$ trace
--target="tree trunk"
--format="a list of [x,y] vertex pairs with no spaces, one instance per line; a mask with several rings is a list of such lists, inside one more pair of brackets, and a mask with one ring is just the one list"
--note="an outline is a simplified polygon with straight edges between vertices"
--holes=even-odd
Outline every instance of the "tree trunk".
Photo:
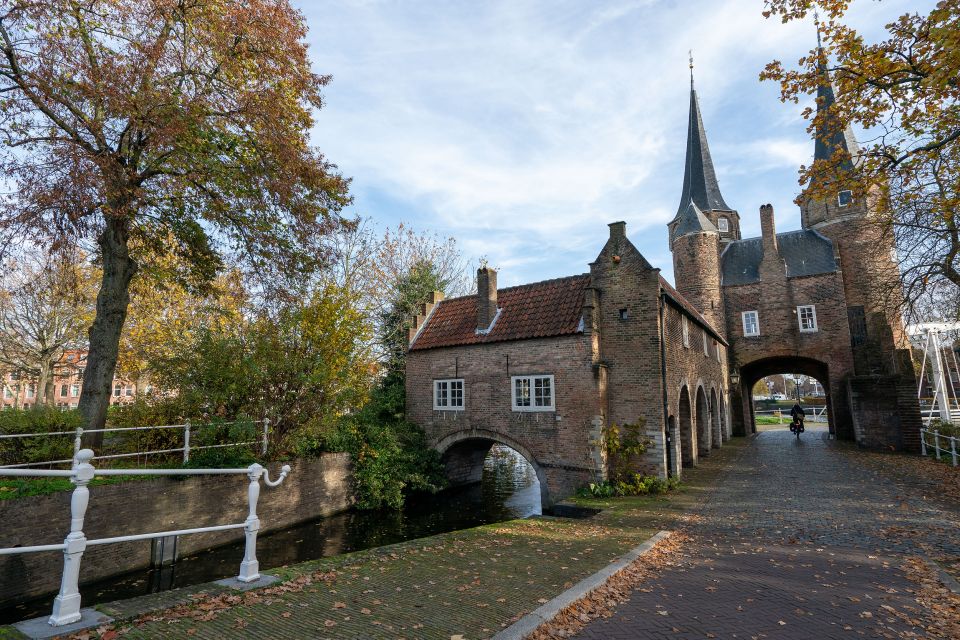
[[35,405],[39,407],[46,404],[50,401],[49,387],[51,383],[51,369],[48,360],[44,355],[44,359],[40,365],[40,370],[38,380],[38,387]]
[[[89,330],[89,348],[78,408],[85,420],[87,429],[100,429],[104,427],[111,396],[114,375],[118,358],[119,343],[129,304],[129,285],[138,265],[130,258],[128,245],[129,223],[126,218],[107,215],[104,229],[98,239],[101,254],[103,275],[96,303],[96,316]],[[97,449],[102,445],[103,434],[98,432],[88,439],[87,444]]]

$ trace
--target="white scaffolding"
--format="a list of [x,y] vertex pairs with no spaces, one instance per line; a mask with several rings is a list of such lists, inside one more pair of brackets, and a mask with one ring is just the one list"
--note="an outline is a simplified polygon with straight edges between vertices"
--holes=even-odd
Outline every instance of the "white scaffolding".
[[[960,331],[960,322],[930,322],[908,325],[907,330],[912,345],[923,352],[918,387],[918,400],[921,395],[927,366],[929,361],[931,379],[933,390],[933,405],[925,409],[921,406],[924,425],[929,424],[935,413],[944,422],[952,422],[956,418],[960,419],[957,391],[954,387],[944,355],[942,337],[946,334],[955,334]],[[954,366],[960,374],[960,369],[957,365],[955,353],[951,349],[950,353],[954,361]]]

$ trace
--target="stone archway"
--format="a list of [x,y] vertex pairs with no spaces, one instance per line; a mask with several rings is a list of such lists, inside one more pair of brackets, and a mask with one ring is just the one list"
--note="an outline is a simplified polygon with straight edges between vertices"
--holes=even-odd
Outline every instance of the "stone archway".
[[668,476],[676,477],[680,475],[680,468],[681,466],[679,458],[677,445],[679,436],[677,428],[677,422],[675,416],[669,415],[667,422],[666,454],[667,468]]
[[449,434],[433,446],[440,453],[448,479],[453,486],[479,482],[482,477],[484,460],[494,444],[501,444],[519,453],[534,468],[540,487],[542,508],[546,509],[553,505],[553,494],[562,496],[566,492],[558,487],[552,491],[551,482],[546,472],[529,450],[516,440],[496,432],[483,429],[467,429]]
[[721,427],[722,442],[727,442],[731,436],[730,421],[725,400],[725,392],[721,391],[719,395],[719,400]]
[[695,414],[696,424],[697,450],[699,456],[708,456],[710,451],[711,441],[709,410],[706,395],[702,386],[698,386],[696,398]]
[[696,444],[695,435],[692,426],[692,417],[690,395],[687,387],[683,386],[680,391],[678,410],[678,429],[680,441],[681,461],[683,467],[693,467],[696,463]]
[[827,363],[811,358],[799,356],[778,356],[756,360],[740,367],[743,411],[746,433],[752,433],[756,431],[752,389],[756,382],[769,375],[793,373],[802,374],[816,379],[821,385],[825,393],[826,410],[829,432],[836,435],[838,422],[836,413],[838,400],[844,406],[844,387],[832,388],[831,384],[836,382],[829,376],[829,367]]
[[720,448],[723,440],[722,436],[721,415],[719,407],[717,394],[715,388],[711,388],[709,401],[712,435],[711,444],[713,449]]

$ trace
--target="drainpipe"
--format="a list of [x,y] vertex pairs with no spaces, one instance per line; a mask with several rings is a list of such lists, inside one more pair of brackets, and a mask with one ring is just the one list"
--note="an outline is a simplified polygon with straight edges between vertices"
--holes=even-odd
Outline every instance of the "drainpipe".
[[664,442],[667,455],[667,465],[666,474],[668,478],[672,476],[672,465],[674,449],[669,430],[669,405],[667,387],[667,376],[665,342],[664,319],[664,305],[662,293],[658,292],[659,330],[661,366],[661,379],[663,410]]

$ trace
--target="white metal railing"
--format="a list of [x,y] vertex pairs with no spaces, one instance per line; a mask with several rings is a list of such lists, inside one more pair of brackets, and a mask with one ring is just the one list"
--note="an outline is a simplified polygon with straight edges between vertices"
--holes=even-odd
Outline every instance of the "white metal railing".
[[[262,424],[260,439],[254,440],[222,444],[204,445],[191,445],[191,433],[206,427],[217,427],[240,423],[239,421],[220,423],[209,423],[193,426],[189,420],[183,424],[140,427],[117,427],[97,429],[85,429],[78,427],[73,431],[45,432],[9,434],[0,434],[0,439],[18,439],[51,436],[74,436],[74,457],[80,451],[83,434],[131,432],[164,429],[183,429],[183,447],[94,456],[94,460],[118,459],[123,458],[182,452],[184,463],[188,462],[191,451],[260,444],[262,455],[266,455],[269,443],[270,419],[249,422],[255,425]],[[0,465],[0,469],[9,469],[71,463],[74,458],[6,465]]]
[[[260,579],[258,560],[256,556],[256,542],[261,523],[256,512],[260,491],[260,478],[269,487],[279,486],[291,471],[290,465],[284,465],[278,478],[271,482],[267,468],[255,463],[246,468],[216,469],[95,469],[89,462],[94,459],[94,451],[82,448],[76,455],[72,470],[0,469],[0,477],[68,477],[75,486],[71,499],[71,512],[70,531],[62,544],[41,545],[22,547],[0,548],[0,555],[7,555],[61,550],[65,553],[60,590],[54,601],[52,613],[48,621],[51,626],[60,626],[81,620],[79,587],[80,565],[83,552],[89,546],[244,528],[245,532],[245,550],[237,580],[247,583]],[[248,478],[248,515],[244,522],[240,523],[120,536],[88,540],[82,530],[89,499],[88,483],[96,476],[135,475],[233,475],[246,474]]]
[[[827,422],[828,420],[825,414],[826,410],[826,406],[806,408],[805,422]],[[755,410],[754,415],[770,415],[779,419],[781,424],[788,424],[792,420],[789,415],[789,411],[785,411],[778,409],[773,410]]]
[[[937,429],[932,430],[921,428],[920,432],[921,442],[921,452],[923,456],[928,456],[928,448],[932,448],[936,459],[941,461],[941,452],[950,454],[951,458],[952,466],[958,467],[958,438],[951,436],[941,435]],[[941,448],[941,441],[947,441],[943,444],[949,444],[949,448]],[[933,438],[931,442],[926,441],[929,436]]]

